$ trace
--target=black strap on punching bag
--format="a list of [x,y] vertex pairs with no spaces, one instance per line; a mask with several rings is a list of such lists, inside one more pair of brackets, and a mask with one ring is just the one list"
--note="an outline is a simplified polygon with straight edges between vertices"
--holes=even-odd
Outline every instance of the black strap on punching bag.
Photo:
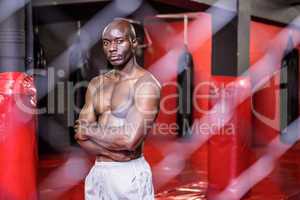
[[26,71],[28,70],[32,70],[34,67],[34,37],[33,28],[32,9],[32,3],[30,0],[25,7],[25,37],[26,35],[25,45],[26,49],[25,54],[25,65]]
[[183,137],[187,137],[191,135],[191,131],[190,131],[192,123],[192,109],[193,79],[193,59],[191,54],[188,50],[187,46],[185,45],[183,50],[180,56],[179,55],[178,66],[178,71],[177,82],[180,89],[178,91],[178,104],[179,110],[177,113],[177,124],[179,129],[178,130],[178,136]]
[[10,15],[1,19],[0,24],[0,72],[25,72],[25,9],[26,8],[22,7]]

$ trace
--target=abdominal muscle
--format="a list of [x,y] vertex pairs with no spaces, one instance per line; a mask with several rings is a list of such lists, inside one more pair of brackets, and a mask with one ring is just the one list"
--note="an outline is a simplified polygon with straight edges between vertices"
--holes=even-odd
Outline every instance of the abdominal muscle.
[[[114,156],[100,155],[102,154],[98,155],[97,156],[96,160],[99,161],[109,162],[110,161],[118,161],[122,162],[123,161],[127,161],[135,159],[141,156],[142,143],[140,147],[139,147],[134,151],[123,150],[121,151],[111,151]],[[98,122],[100,126],[113,127],[120,127],[125,125],[125,119],[114,116],[110,111],[108,111],[101,114],[98,119]],[[117,160],[116,158],[117,156]]]

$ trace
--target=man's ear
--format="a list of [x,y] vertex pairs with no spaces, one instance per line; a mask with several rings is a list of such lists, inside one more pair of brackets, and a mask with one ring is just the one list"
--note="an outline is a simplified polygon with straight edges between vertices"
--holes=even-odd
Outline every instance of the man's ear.
[[138,42],[136,38],[132,39],[132,45],[134,49],[136,49],[138,45]]

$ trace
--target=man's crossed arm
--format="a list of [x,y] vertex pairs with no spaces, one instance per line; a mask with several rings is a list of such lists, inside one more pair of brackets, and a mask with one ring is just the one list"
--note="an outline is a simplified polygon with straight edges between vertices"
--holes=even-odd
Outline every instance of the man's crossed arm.
[[94,89],[94,82],[92,81],[89,86],[86,96],[86,102],[80,114],[79,120],[75,126],[76,132],[76,138],[84,149],[84,141],[91,143],[96,144],[101,148],[106,149],[109,151],[133,151],[143,140],[154,121],[158,112],[160,95],[160,88],[154,80],[149,78],[143,78],[136,83],[134,98],[134,105],[129,110],[126,116],[124,126],[118,127],[107,127],[99,126],[97,122],[93,106],[92,100]]

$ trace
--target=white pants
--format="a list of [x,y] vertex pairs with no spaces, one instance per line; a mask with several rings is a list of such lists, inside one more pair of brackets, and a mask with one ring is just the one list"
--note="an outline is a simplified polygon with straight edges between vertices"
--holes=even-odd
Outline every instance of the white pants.
[[85,200],[154,200],[154,195],[152,181],[152,175],[151,170],[146,160],[142,157],[140,158],[126,162],[96,162],[94,166],[93,166],[85,180]]

